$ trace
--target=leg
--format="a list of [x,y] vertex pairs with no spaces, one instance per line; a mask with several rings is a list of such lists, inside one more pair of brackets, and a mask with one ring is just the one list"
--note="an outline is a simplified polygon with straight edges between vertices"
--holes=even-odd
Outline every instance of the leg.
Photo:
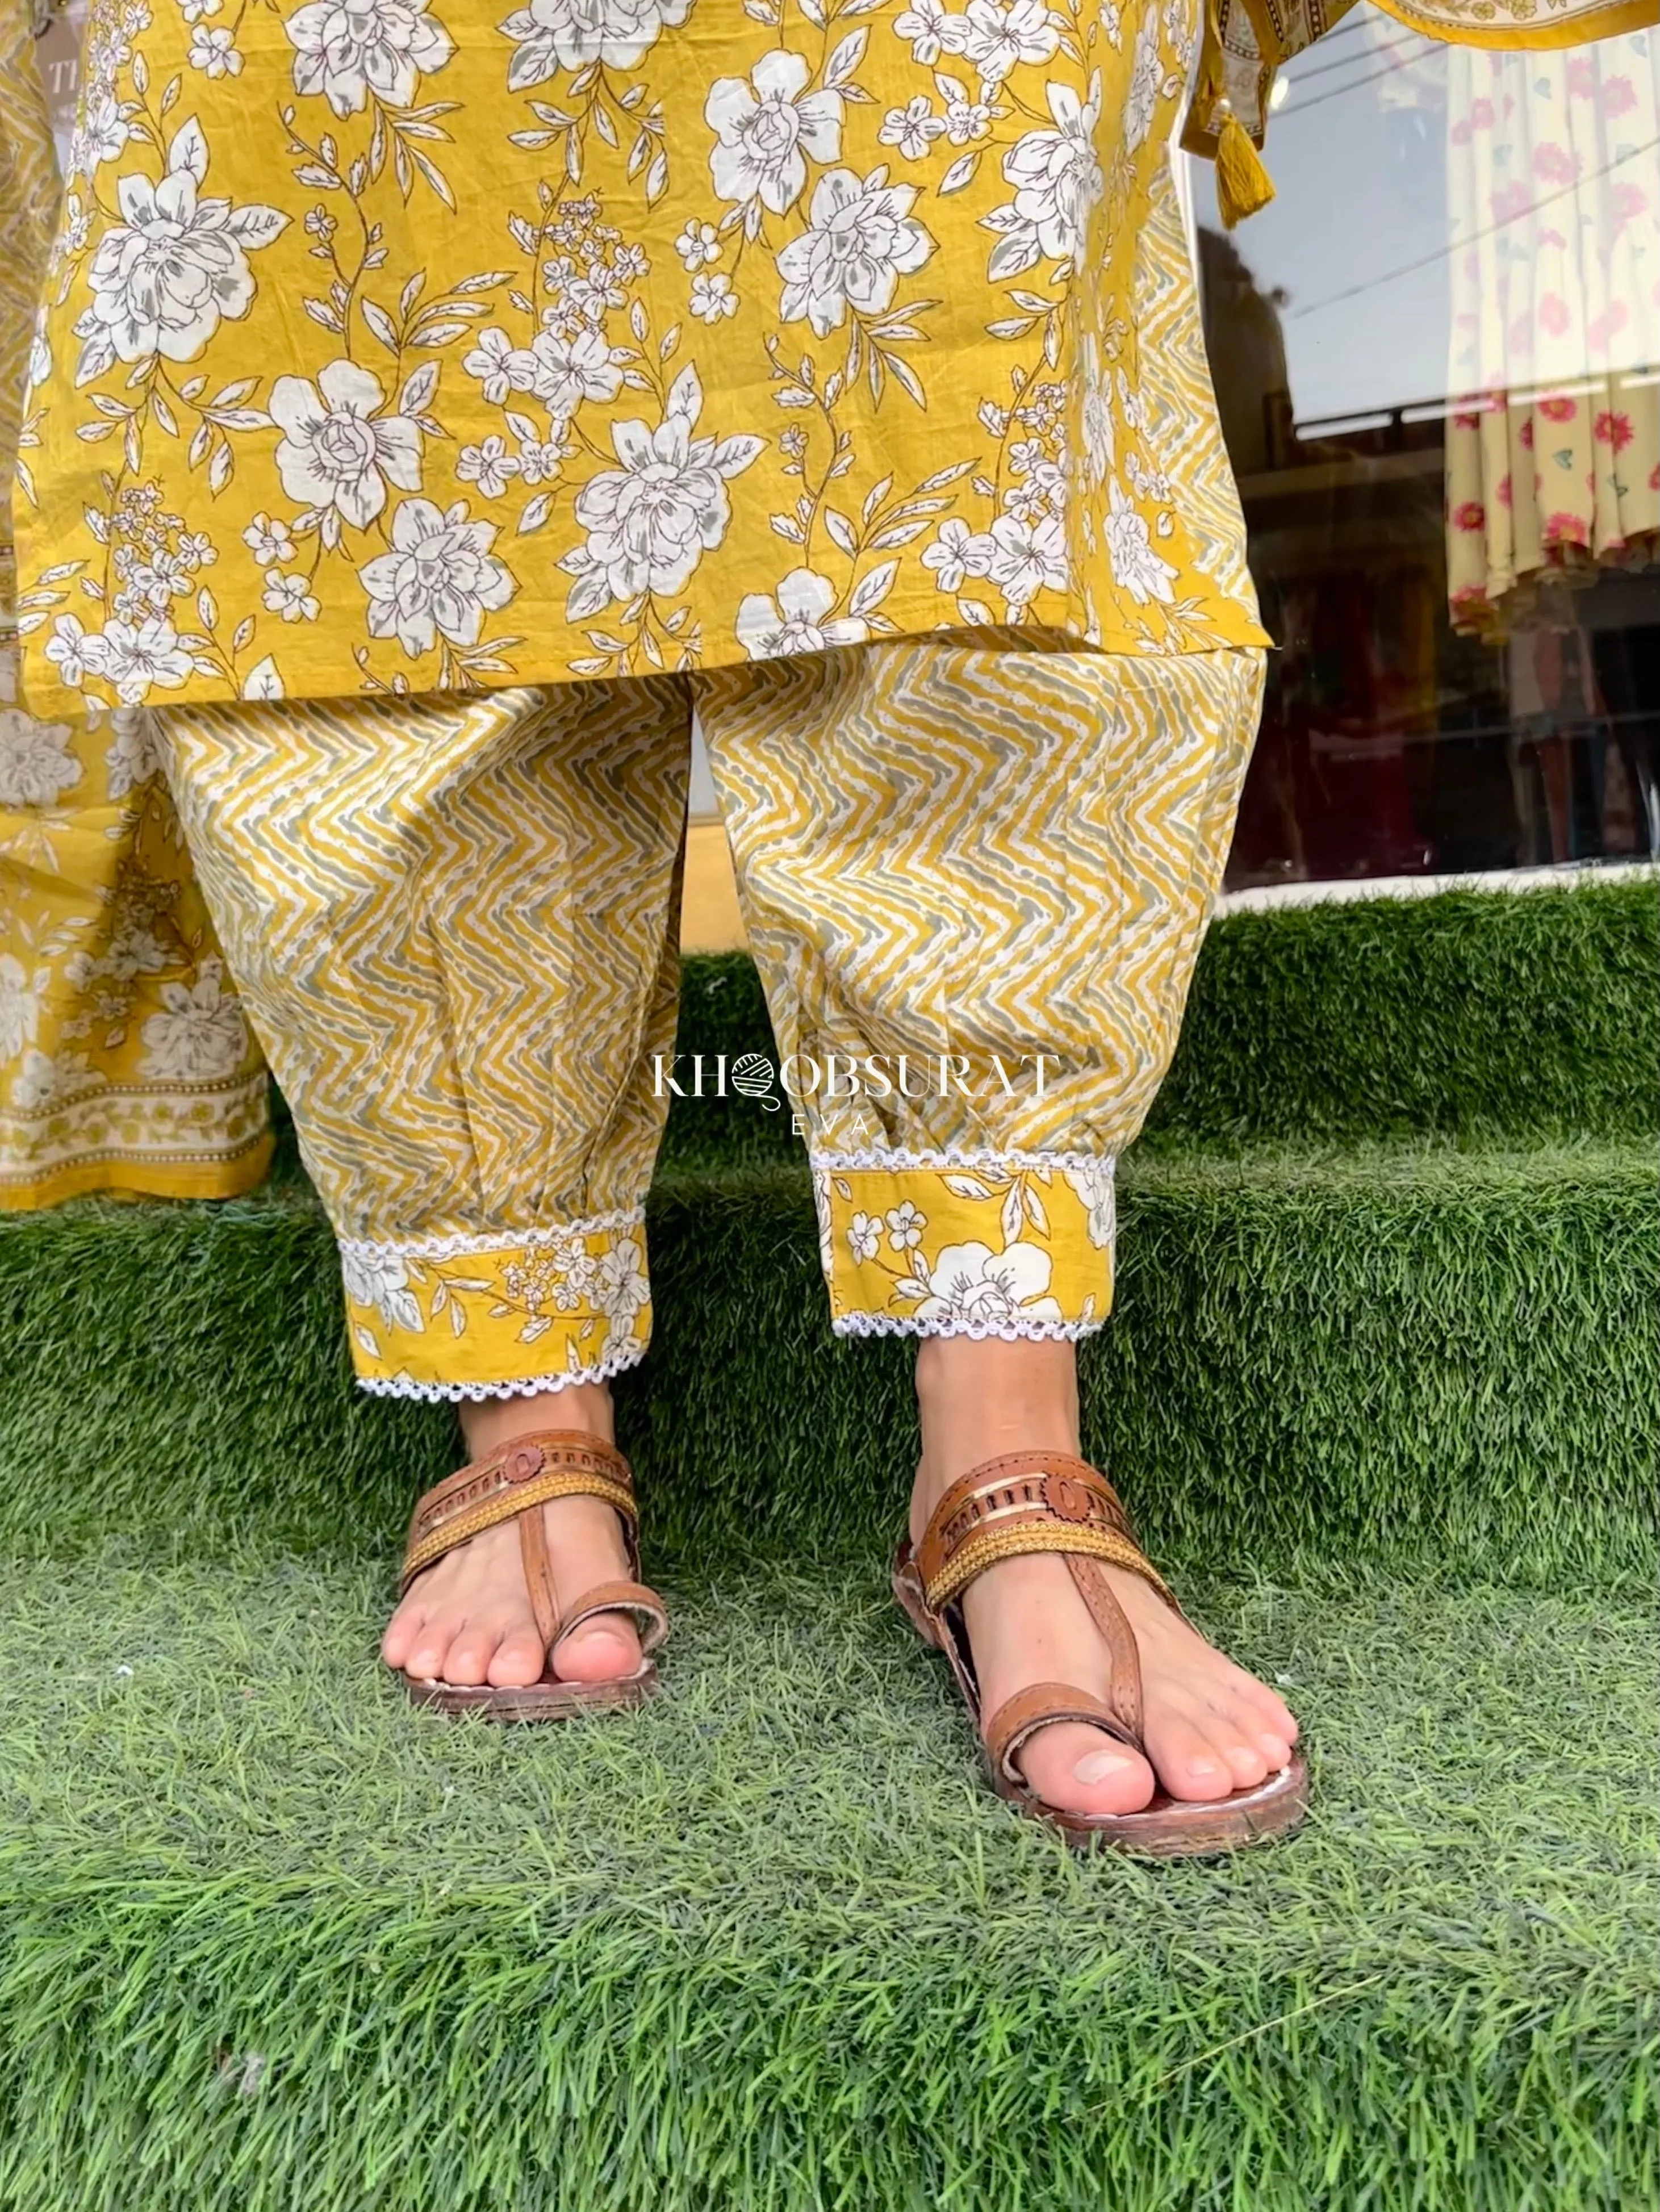
[[[642,1210],[666,1105],[653,1095],[651,1054],[672,1049],[680,852],[690,740],[685,687],[666,678],[630,684],[181,710],[164,718],[164,738],[187,830],[252,1020],[293,1109],[304,1158],[340,1240],[353,1361],[368,1390],[457,1401],[472,1457],[532,1428],[576,1427],[611,1440],[608,1376],[642,1357],[651,1325]],[[388,1663],[455,1683],[534,1681],[544,1666],[513,1524],[477,1535],[413,1582],[386,1634]],[[542,1507],[560,1603],[627,1571],[617,1516],[597,1499],[572,1497]],[[608,1613],[559,1641],[552,1664],[564,1680],[595,1680],[632,1672],[641,1662],[634,1626]]]
[[[1140,660],[913,641],[706,678],[699,704],[781,1055],[861,1070],[804,1097],[834,1326],[839,1334],[915,1333],[925,1449],[912,1508],[918,1529],[951,1482],[985,1460],[1015,1448],[1077,1450],[1076,1341],[1104,1323],[1112,1298],[1113,1160],[1139,1129],[1172,1053],[1197,948],[1218,882],[1261,696],[1262,656],[1241,652]],[[1050,1802],[1089,1813],[1135,1810],[1161,1782],[1171,1796],[1205,1800],[1286,1764],[1297,1729],[1282,1704],[1158,1604],[1133,1574],[1109,1574],[1135,1632],[1144,1678],[1148,1759],[1081,1724],[1046,1728],[1022,1755],[1028,1782]],[[1040,1680],[1093,1688],[1107,1671],[1106,1646],[1057,1557],[1005,1559],[971,1584],[964,1603],[986,1709]]]

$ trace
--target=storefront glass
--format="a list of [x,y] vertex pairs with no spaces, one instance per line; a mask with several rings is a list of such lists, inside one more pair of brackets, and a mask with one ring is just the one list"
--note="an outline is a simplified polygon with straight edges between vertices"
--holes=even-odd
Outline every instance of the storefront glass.
[[1230,234],[1217,218],[1211,166],[1186,157],[1212,365],[1267,623],[1281,644],[1228,875],[1229,886],[1645,858],[1660,851],[1660,568],[1652,566],[1660,510],[1660,209],[1656,35],[1634,33],[1560,53],[1495,54],[1433,43],[1365,6],[1283,72],[1267,143],[1277,200]]

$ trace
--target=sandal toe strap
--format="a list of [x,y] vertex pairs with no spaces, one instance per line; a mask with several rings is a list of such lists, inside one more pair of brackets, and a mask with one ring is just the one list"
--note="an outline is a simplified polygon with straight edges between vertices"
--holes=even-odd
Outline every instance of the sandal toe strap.
[[631,1613],[639,1630],[642,1654],[650,1655],[664,1643],[669,1632],[669,1620],[664,1602],[657,1593],[636,1581],[617,1580],[593,1586],[559,1622],[558,1634],[561,1640],[584,1621],[607,1612]]
[[1107,1705],[1073,1686],[1043,1681],[1017,1692],[1003,1703],[982,1726],[986,1752],[994,1769],[1008,1782],[1025,1790],[1029,1787],[1016,1762],[1024,1746],[1044,1728],[1064,1723],[1079,1723],[1101,1730],[1139,1753],[1142,1747],[1137,1737]]
[[489,1528],[526,1513],[527,1510],[567,1496],[591,1495],[603,1499],[619,1513],[632,1556],[637,1518],[632,1471],[626,1459],[613,1447],[582,1431],[546,1431],[526,1435],[456,1471],[419,1498],[412,1516],[402,1570],[401,1588],[405,1591],[415,1577],[448,1552]]

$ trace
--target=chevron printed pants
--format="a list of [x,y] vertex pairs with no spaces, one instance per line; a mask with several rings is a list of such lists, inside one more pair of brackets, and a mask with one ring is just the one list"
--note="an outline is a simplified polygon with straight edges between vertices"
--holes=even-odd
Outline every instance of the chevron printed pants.
[[694,709],[702,726],[781,1056],[777,1073],[806,1133],[836,1330],[1079,1337],[1102,1323],[1111,1303],[1115,1157],[1136,1134],[1173,1052],[1195,955],[1221,872],[1260,703],[1263,655],[1251,648],[1144,659],[919,637],[684,675],[429,696],[185,706],[158,716],[164,757],[205,894],[250,1018],[295,1113],[304,1158],[339,1237],[355,1365],[369,1390],[452,1398],[546,1389],[616,1372],[643,1354],[652,1319],[642,1207],[671,1096],[698,1079],[675,1055],[680,872]]

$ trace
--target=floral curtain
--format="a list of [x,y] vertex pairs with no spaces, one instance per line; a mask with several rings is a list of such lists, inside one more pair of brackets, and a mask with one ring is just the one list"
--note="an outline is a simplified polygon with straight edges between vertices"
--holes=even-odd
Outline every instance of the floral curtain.
[[266,1078],[211,933],[142,714],[130,710],[73,728],[31,717],[17,702],[10,497],[30,497],[31,426],[19,418],[38,286],[57,207],[58,179],[27,0],[0,0],[0,1208],[33,1207],[95,1189],[183,1196],[228,1196],[256,1182],[270,1158]]
[[1454,242],[1450,392],[1475,396],[1449,421],[1447,455],[1449,591],[1455,627],[1496,637],[1531,606],[1541,582],[1590,580],[1605,567],[1640,565],[1656,556],[1660,524],[1660,36],[1638,32],[1574,52],[1522,56],[1457,51],[1449,58],[1448,183]]

